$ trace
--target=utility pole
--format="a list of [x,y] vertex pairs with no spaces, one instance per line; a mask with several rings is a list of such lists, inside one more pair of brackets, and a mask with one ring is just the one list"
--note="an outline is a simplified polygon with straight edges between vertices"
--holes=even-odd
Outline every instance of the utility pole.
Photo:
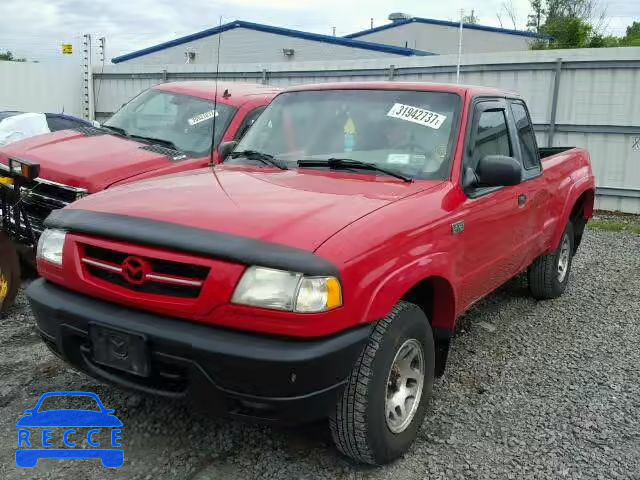
[[460,68],[462,51],[463,33],[463,25],[464,11],[462,8],[460,11],[459,38],[458,47],[458,57],[456,71],[456,83],[459,84],[460,82]]
[[83,61],[82,65],[83,85],[83,117],[88,120],[93,120],[95,115],[94,108],[92,66],[92,42],[90,34],[83,34]]
[[374,22],[374,18],[372,16],[370,19],[370,28],[373,29]]

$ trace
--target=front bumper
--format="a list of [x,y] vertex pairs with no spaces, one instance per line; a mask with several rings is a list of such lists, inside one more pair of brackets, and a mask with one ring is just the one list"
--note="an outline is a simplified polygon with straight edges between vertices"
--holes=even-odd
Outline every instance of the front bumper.
[[[131,309],[84,296],[40,279],[31,283],[27,291],[40,333],[51,349],[66,361],[96,378],[122,386],[165,397],[190,398],[216,412],[223,410],[230,414],[296,422],[324,418],[335,403],[347,380],[353,365],[367,341],[371,326],[367,325],[327,338],[309,340],[277,338],[202,325]],[[92,361],[88,330],[90,323],[146,336],[152,370],[148,377],[141,377],[98,365]]]

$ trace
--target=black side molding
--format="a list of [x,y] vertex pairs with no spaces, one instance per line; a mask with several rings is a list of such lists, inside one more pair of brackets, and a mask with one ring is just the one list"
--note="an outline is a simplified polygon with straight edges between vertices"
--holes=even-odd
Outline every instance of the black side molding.
[[44,222],[45,227],[62,229],[67,231],[161,248],[248,265],[256,265],[297,272],[309,275],[326,275],[339,276],[339,270],[333,263],[308,251],[254,239],[165,222],[116,214],[88,211],[77,209],[63,209],[53,211]]

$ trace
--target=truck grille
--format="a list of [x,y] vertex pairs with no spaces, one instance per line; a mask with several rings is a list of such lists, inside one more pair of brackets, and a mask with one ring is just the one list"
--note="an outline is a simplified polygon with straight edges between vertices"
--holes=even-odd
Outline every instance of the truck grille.
[[77,132],[83,134],[86,136],[92,136],[105,135],[107,132],[99,128],[90,126],[78,126],[72,129],[76,131]]
[[198,298],[209,272],[209,267],[194,265],[147,257],[130,255],[124,252],[99,247],[92,245],[82,244],[81,260],[89,274],[95,278],[134,291],[147,294],[168,296],[184,298]]
[[[47,216],[54,210],[62,208],[87,194],[86,190],[67,186],[39,178],[20,188],[20,201],[16,203],[17,196],[13,194],[14,186],[4,186],[0,194],[0,216],[3,226],[16,238],[29,244],[38,238],[44,229],[43,223]],[[8,172],[8,168],[0,163],[0,173]]]
[[36,179],[28,191],[23,194],[22,199],[24,210],[29,219],[32,228],[38,236],[44,228],[43,223],[47,216],[54,210],[62,208],[82,197],[86,195],[86,191],[82,190],[46,182]]

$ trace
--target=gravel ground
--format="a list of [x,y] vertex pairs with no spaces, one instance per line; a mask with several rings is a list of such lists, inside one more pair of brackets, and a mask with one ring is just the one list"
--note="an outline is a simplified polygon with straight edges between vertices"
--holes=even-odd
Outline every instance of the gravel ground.
[[[527,296],[524,278],[514,280],[470,311],[459,323],[445,377],[439,380],[417,443],[404,458],[385,468],[356,467],[333,450],[324,424],[288,429],[194,416],[180,404],[140,397],[99,383],[69,369],[46,350],[32,330],[33,319],[22,295],[15,309],[0,324],[0,479],[37,478],[244,479],[361,479],[552,478],[640,478],[640,236],[588,230],[582,249],[574,261],[571,283],[564,297],[555,301],[536,302]],[[94,390],[123,422],[124,466],[118,470],[106,470],[95,460],[71,461],[41,460],[35,470],[18,470],[13,459],[17,436],[15,424],[25,408],[31,408],[43,392],[55,390]]]

